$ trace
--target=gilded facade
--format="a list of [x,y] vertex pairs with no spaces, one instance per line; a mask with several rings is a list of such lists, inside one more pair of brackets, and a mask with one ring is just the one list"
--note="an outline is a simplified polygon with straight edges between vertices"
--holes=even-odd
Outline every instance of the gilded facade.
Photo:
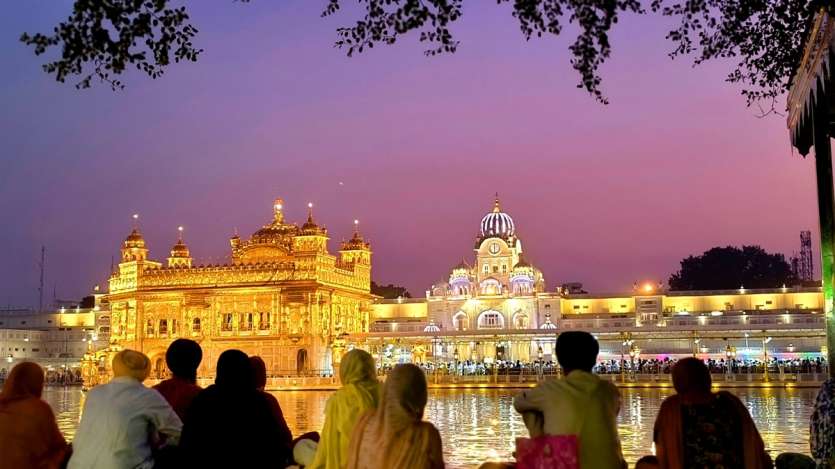
[[230,239],[231,261],[221,265],[196,265],[182,235],[182,229],[165,262],[151,260],[149,248],[136,225],[121,246],[121,261],[109,280],[109,291],[106,298],[110,305],[112,320],[112,342],[116,347],[140,350],[151,358],[155,375],[165,376],[164,354],[170,342],[179,337],[190,338],[200,343],[205,354],[199,375],[211,377],[218,354],[232,348],[263,357],[270,374],[286,376],[313,375],[333,371],[335,357],[340,357],[344,347],[343,336],[369,331],[371,249],[356,227],[352,239],[342,242],[337,255],[328,251],[328,232],[314,221],[311,205],[307,220],[301,226],[285,221],[283,200],[277,199],[273,206],[272,220],[244,240],[236,235]]

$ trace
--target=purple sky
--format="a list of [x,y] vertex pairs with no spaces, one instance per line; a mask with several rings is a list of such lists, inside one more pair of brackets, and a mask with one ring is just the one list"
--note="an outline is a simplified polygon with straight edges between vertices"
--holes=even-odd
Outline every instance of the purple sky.
[[198,261],[219,263],[228,253],[228,238],[236,227],[246,236],[269,219],[272,199],[283,196],[290,220],[303,221],[308,200],[316,203],[316,219],[330,229],[332,251],[350,231],[351,220],[358,217],[375,253],[373,276],[378,281],[400,283],[419,295],[463,257],[470,259],[480,217],[491,208],[493,193],[499,191],[505,210],[513,216],[530,260],[544,271],[549,290],[562,281],[582,281],[592,291],[623,291],[641,279],[666,279],[682,257],[718,245],[749,243],[789,254],[798,248],[800,229],[817,230],[813,162],[792,154],[783,118],[758,119],[735,88],[723,82],[729,64],[715,63],[693,69],[687,60],[669,60],[665,21],[656,17],[627,17],[615,27],[613,57],[604,68],[604,88],[612,104],[603,107],[579,89],[566,51],[572,35],[525,42],[507,7],[472,1],[455,31],[462,43],[457,54],[426,59],[415,37],[350,59],[332,46],[336,28],[355,18],[347,12],[326,20],[318,17],[325,0],[256,1],[246,6],[228,1],[188,2],[204,53],[198,63],[174,66],[156,82],[135,74],[125,77],[126,90],[114,93],[102,86],[84,92],[56,82],[39,69],[43,61],[16,40],[21,32],[47,31],[70,12],[71,1],[29,0],[10,2],[0,20],[0,210],[0,305],[36,306],[39,246],[47,245],[47,300],[55,285],[60,298],[78,298],[106,279],[111,259],[130,227],[130,214],[138,212],[153,258],[164,258],[176,238],[176,225],[186,225],[186,239]]

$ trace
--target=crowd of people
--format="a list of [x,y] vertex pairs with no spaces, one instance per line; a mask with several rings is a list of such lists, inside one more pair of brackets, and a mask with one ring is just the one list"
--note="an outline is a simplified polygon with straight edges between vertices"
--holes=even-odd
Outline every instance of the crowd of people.
[[[46,372],[36,363],[23,362],[13,367],[0,392],[0,469],[48,468],[93,469],[136,469],[196,467],[347,469],[434,469],[445,467],[441,437],[436,427],[422,418],[428,398],[426,374],[421,367],[410,364],[395,365],[381,385],[372,355],[356,348],[343,356],[339,368],[341,387],[327,401],[322,432],[292,436],[275,397],[264,391],[267,370],[262,359],[237,350],[227,350],[217,358],[215,383],[202,390],[196,383],[196,372],[202,360],[202,350],[194,340],[178,339],[170,345],[165,358],[172,376],[150,389],[143,384],[152,369],[148,357],[138,351],[122,350],[112,360],[113,380],[89,390],[79,426],[71,446],[63,439],[50,406],[41,399]],[[595,338],[586,332],[563,332],[556,341],[556,353],[563,377],[546,381],[514,397],[513,404],[529,431],[530,438],[517,438],[514,462],[482,464],[482,468],[558,468],[626,469],[616,422],[621,403],[618,387],[594,374],[599,347]],[[676,393],[663,401],[652,431],[656,452],[636,462],[635,469],[771,468],[773,463],[746,406],[731,393],[711,390],[711,366],[698,358],[684,358],[669,366]],[[775,460],[778,468],[835,468],[835,381],[829,380],[820,389],[810,423],[810,457],[798,454],[782,454]]]

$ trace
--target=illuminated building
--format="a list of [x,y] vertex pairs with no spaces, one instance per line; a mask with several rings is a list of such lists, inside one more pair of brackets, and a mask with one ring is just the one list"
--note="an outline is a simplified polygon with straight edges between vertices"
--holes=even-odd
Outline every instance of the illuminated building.
[[586,330],[596,335],[601,342],[601,355],[605,360],[621,357],[626,336],[640,347],[646,356],[671,356],[698,353],[720,359],[729,345],[741,351],[742,357],[756,358],[763,349],[753,346],[769,336],[769,356],[819,356],[824,342],[823,298],[820,288],[777,288],[766,290],[748,290],[673,292],[654,282],[636,284],[628,293],[588,294],[580,284],[570,283],[546,292],[543,274],[524,258],[514,219],[502,211],[497,197],[491,211],[482,218],[475,244],[475,259],[471,264],[463,261],[453,268],[447,280],[432,285],[424,298],[381,300],[373,304],[371,333],[353,335],[349,341],[368,348],[385,361],[433,361],[553,360],[553,346],[556,333],[563,330]]
[[179,337],[191,338],[201,344],[204,354],[199,376],[210,377],[219,354],[228,349],[237,349],[263,358],[271,375],[308,375],[332,369],[344,350],[344,335],[368,331],[370,302],[371,249],[355,225],[353,237],[342,243],[337,256],[328,252],[328,231],[315,222],[310,203],[307,220],[300,226],[285,221],[283,201],[279,199],[274,202],[272,220],[244,240],[236,235],[231,238],[230,262],[220,265],[196,265],[182,234],[182,228],[166,262],[154,261],[136,224],[121,246],[121,261],[109,280],[109,291],[106,296],[112,313],[112,351],[121,347],[143,351],[151,358],[154,376],[165,377],[164,354],[171,341]]

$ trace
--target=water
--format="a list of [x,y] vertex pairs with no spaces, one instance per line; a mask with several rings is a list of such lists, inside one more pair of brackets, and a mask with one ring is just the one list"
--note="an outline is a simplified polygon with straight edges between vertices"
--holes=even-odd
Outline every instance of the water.
[[[426,418],[437,426],[442,436],[446,461],[450,468],[472,468],[487,460],[509,459],[515,437],[526,436],[524,425],[511,406],[512,396],[519,391],[494,389],[431,390],[429,403],[426,410]],[[765,388],[761,389],[737,389],[733,391],[748,407],[772,456],[788,451],[808,453],[808,422],[817,389],[788,389]],[[618,421],[624,454],[630,466],[641,456],[650,452],[652,429],[661,401],[673,391],[669,389],[622,389],[622,408]],[[285,391],[274,393],[280,402],[287,422],[294,434],[322,429],[325,403],[331,392],[325,391]],[[83,400],[82,394],[78,388],[48,388],[43,397],[53,406],[61,431],[71,440],[77,425]]]

